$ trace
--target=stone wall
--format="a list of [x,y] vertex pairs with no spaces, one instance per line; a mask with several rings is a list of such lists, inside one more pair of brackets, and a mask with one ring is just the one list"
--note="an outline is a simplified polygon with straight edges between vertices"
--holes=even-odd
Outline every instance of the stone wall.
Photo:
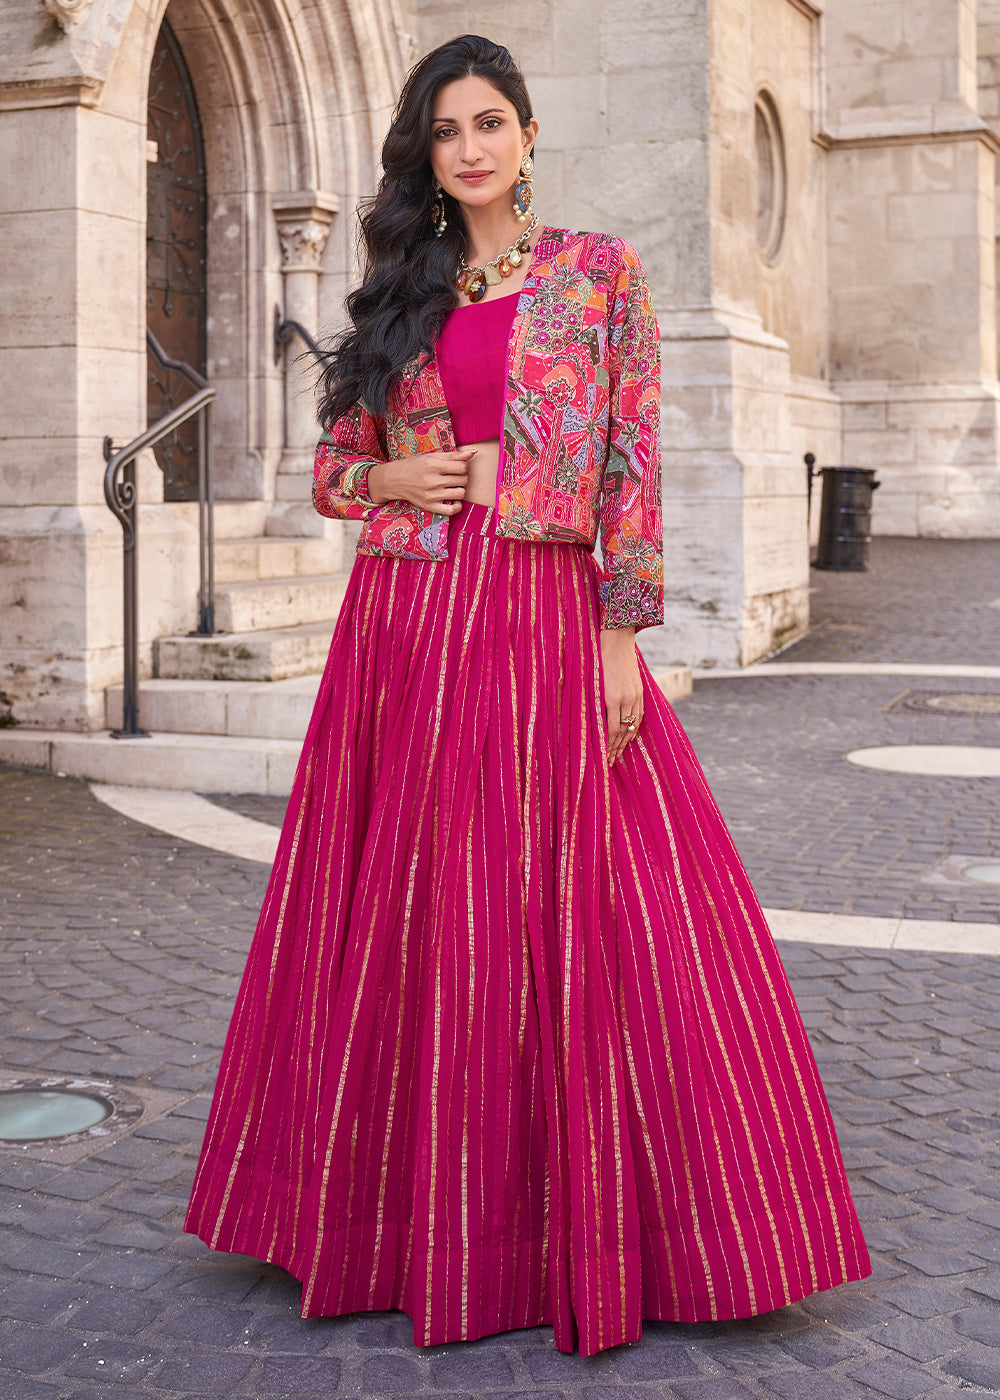
[[877,532],[902,535],[993,536],[1000,534],[1000,472],[998,468],[995,234],[997,137],[977,111],[975,6],[965,0],[838,0],[826,14],[826,132],[828,140],[828,254],[830,273],[830,374],[842,402],[844,463],[877,468],[882,485],[875,497],[873,523]]

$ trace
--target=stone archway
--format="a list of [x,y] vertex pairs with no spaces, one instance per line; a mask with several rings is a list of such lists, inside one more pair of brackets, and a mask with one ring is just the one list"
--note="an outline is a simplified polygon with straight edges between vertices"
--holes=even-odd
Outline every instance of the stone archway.
[[[301,411],[308,391],[304,381],[286,386],[286,364],[274,365],[272,334],[274,307],[316,329],[338,318],[343,297],[355,271],[351,212],[360,194],[374,186],[377,143],[406,65],[413,56],[413,39],[402,31],[391,6],[312,0],[293,12],[276,0],[155,0],[148,10],[136,4],[122,38],[127,46],[130,28],[145,73],[163,20],[167,17],[198,97],[210,193],[207,212],[207,374],[217,391],[214,458],[219,499],[273,501],[296,490],[277,479],[303,470],[302,438],[309,415]],[[301,368],[290,359],[292,380],[302,380]]]

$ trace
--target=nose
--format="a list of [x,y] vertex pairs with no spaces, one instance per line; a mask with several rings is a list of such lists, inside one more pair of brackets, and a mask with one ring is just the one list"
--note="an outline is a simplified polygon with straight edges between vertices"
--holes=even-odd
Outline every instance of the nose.
[[460,159],[469,164],[473,164],[481,157],[475,131],[469,130],[462,135],[460,142]]

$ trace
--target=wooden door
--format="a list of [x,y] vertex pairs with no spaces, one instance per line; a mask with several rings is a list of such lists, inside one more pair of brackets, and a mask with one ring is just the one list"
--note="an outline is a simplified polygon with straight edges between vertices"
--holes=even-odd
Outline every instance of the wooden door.
[[[185,362],[202,375],[206,374],[206,176],[202,134],[193,87],[178,43],[164,20],[157,39],[150,71],[147,136],[155,145],[156,158],[147,165],[147,323],[169,358]],[[164,478],[164,499],[173,501],[198,499],[198,420],[188,421],[155,449]],[[150,426],[192,393],[192,387],[178,372],[162,370],[151,355],[148,360],[148,422]]]

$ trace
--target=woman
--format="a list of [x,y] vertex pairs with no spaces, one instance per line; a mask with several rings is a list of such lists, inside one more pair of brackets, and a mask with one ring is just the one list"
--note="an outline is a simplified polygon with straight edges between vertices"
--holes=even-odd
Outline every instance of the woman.
[[541,226],[531,207],[530,154],[539,128],[508,50],[468,34],[433,51],[410,72],[383,149],[384,180],[362,219],[368,266],[326,377],[314,495],[320,513],[364,522],[228,1039],[186,1225],[214,1247],[273,1260],[304,1282],[302,1316],[401,1308],[411,1315],[418,1346],[551,1323],[558,1349],[591,1354],[640,1337],[642,1318],[688,1321],[753,1315],[871,1272],[825,1099],[801,1021],[760,908],[688,741],[635,646],[635,630],[663,622],[658,414],[659,338],[640,259],[622,239]]

